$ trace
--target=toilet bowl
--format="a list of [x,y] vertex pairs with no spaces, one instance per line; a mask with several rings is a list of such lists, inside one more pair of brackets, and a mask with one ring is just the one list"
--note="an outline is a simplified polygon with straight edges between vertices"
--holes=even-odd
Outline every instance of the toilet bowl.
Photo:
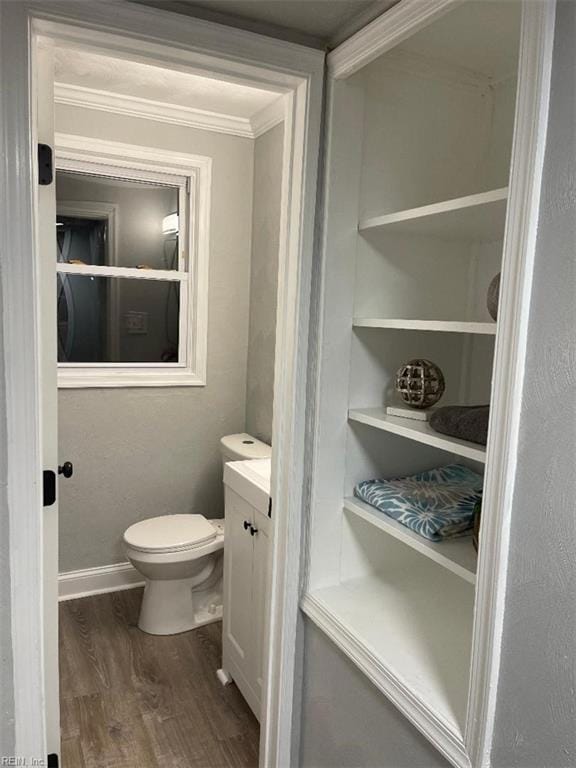
[[220,619],[222,615],[222,560],[224,541],[224,520],[208,520],[202,515],[180,514],[151,518],[130,526],[124,534],[125,551],[130,562],[146,579],[138,626],[142,631],[155,635],[169,635],[184,632]]
[[[132,525],[124,533],[124,545],[127,557],[132,564],[145,578],[145,588],[138,625],[142,631],[155,635],[169,635],[183,632],[222,619],[222,592],[224,529],[224,519],[207,520],[203,515],[177,514],[146,519]],[[271,454],[271,447],[246,433],[225,436],[221,440],[221,455],[224,462],[257,458],[268,458]]]

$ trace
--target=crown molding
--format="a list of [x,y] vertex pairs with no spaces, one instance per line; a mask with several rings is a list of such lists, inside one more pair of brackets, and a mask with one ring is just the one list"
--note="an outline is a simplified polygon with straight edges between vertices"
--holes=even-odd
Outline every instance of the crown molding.
[[330,75],[335,79],[347,78],[411,35],[418,31],[464,0],[402,0],[355,34],[332,51],[326,59]]
[[285,120],[286,110],[286,101],[284,97],[280,97],[251,117],[251,125],[254,138],[257,138]]
[[338,28],[328,41],[327,46],[327,51],[329,52],[337,48],[381,15],[402,0],[372,0],[369,6],[362,11],[354,14],[351,18]]
[[56,82],[54,86],[54,96],[57,104],[69,105],[129,116],[153,120],[170,124],[183,125],[197,129],[254,139],[284,119],[284,100],[282,96],[271,104],[258,112],[252,119],[167,103],[74,85]]

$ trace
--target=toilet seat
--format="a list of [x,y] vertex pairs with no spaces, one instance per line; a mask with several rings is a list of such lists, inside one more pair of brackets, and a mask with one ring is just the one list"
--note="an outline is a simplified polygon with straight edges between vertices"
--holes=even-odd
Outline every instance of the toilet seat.
[[176,514],[151,518],[134,524],[127,529],[124,534],[124,541],[133,550],[150,553],[167,553],[195,549],[215,540],[217,535],[217,528],[202,515],[184,514]]

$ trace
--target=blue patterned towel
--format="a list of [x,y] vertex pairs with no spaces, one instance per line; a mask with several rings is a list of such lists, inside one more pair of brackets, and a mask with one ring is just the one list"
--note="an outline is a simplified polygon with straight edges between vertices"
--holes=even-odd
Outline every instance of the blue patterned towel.
[[483,477],[461,464],[452,464],[411,476],[386,480],[365,481],[358,484],[354,490],[354,495],[431,541],[439,541],[448,538],[462,535],[472,530],[475,504],[482,498]]

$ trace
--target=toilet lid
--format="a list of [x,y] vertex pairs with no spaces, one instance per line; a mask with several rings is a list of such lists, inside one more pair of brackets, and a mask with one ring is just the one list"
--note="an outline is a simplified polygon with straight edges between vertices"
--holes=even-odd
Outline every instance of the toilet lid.
[[129,527],[124,534],[124,541],[128,546],[141,551],[158,552],[175,551],[197,547],[216,538],[216,528],[202,515],[178,514],[151,518],[137,523]]

